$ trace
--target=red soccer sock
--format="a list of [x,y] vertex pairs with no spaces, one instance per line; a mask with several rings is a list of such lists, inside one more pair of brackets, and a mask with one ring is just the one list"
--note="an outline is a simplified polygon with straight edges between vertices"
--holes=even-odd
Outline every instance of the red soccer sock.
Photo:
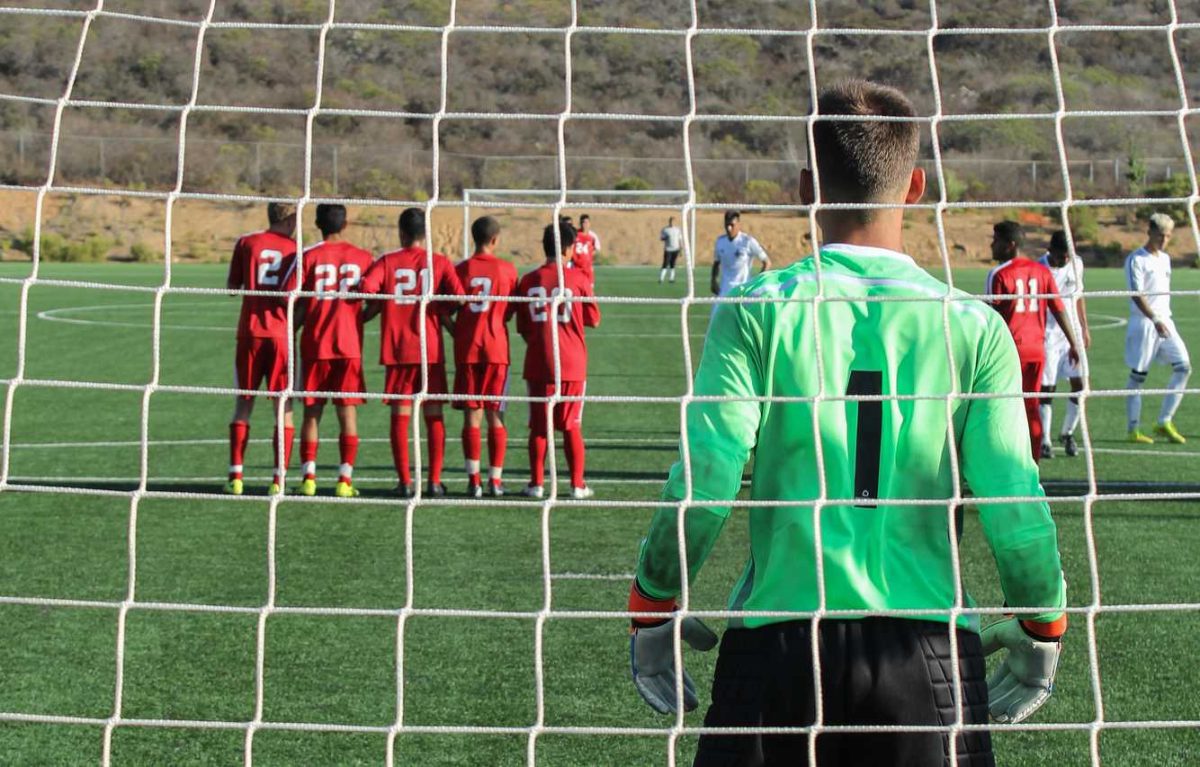
[[300,442],[300,457],[302,464],[303,479],[316,479],[316,465],[319,444],[317,440],[308,441],[302,438]]
[[503,426],[489,427],[488,438],[490,476],[493,481],[499,481],[504,463],[507,444],[507,429]]
[[477,427],[464,426],[461,434],[463,450],[467,473],[470,481],[474,483],[480,482],[481,430]]
[[294,427],[285,426],[283,429],[283,438],[284,442],[283,453],[283,463],[281,467],[279,464],[279,436],[277,428],[274,432],[272,443],[273,443],[273,457],[275,468],[273,481],[277,484],[281,484],[290,462],[294,439]]
[[584,478],[585,448],[581,430],[577,428],[564,432],[564,445],[567,461],[570,469],[571,479],[571,484],[573,488],[585,486]]
[[340,465],[338,481],[351,485],[353,468],[356,461],[357,452],[359,445],[359,438],[355,435],[341,435],[339,438]]
[[1043,435],[1043,431],[1037,399],[1025,399],[1025,407],[1031,442],[1032,456],[1035,462],[1040,461]]
[[409,466],[408,443],[408,436],[409,424],[411,416],[406,414],[394,414],[391,419],[390,438],[394,465],[401,485],[408,486],[411,482]]
[[544,482],[544,468],[547,449],[547,437],[543,435],[537,435],[530,433],[528,444],[531,477],[530,484],[534,486],[542,486]]
[[444,462],[445,444],[445,425],[442,416],[426,417],[425,422],[428,433],[427,440],[429,452],[429,482],[438,485],[441,481],[441,474]]
[[243,479],[244,456],[249,437],[250,426],[248,422],[236,421],[229,424],[230,456],[229,479]]

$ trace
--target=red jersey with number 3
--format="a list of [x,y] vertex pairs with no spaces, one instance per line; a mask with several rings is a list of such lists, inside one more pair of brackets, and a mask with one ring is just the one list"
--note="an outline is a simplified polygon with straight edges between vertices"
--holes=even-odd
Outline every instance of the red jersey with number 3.
[[336,297],[338,292],[360,292],[361,279],[374,261],[371,253],[344,241],[318,243],[304,251],[302,261],[303,269],[302,290],[316,292],[316,296],[308,299],[303,330],[301,336],[301,354],[305,361],[336,359],[362,359],[362,325],[360,319],[361,299]]
[[[231,287],[247,290],[278,291],[290,290],[294,285],[293,269],[296,250],[296,242],[292,238],[269,231],[243,235],[236,244],[230,266],[227,283]],[[287,296],[266,296],[248,295],[243,297],[237,333],[237,338],[266,338],[285,339],[290,335],[287,317]]]
[[988,274],[986,289],[988,295],[1006,297],[991,299],[990,303],[999,311],[1009,328],[1022,361],[1036,361],[1045,359],[1044,343],[1047,309],[1051,306],[1062,312],[1063,307],[1057,285],[1050,270],[1038,262],[1022,257],[1016,257],[992,269]]
[[509,340],[507,324],[510,302],[488,299],[512,296],[517,284],[517,270],[511,263],[481,251],[456,265],[455,270],[467,296],[474,297],[458,311],[454,328],[455,363],[471,363],[510,364]]
[[[563,286],[559,285],[557,264],[548,263],[522,277],[516,291],[516,296],[536,299],[530,302],[510,304],[517,318],[517,328],[527,344],[523,377],[528,381],[555,382],[554,329],[557,325],[561,381],[586,381],[587,355],[585,327],[597,327],[600,321],[600,306],[593,302],[578,302],[570,299],[593,296],[590,281],[578,270],[564,269]],[[555,308],[553,298],[561,295],[565,300]]]
[[[368,269],[362,280],[362,292],[388,294],[390,298],[382,301],[380,363],[386,365],[419,364],[423,361],[420,342],[422,295],[463,295],[463,290],[451,262],[442,254],[434,252],[430,258],[423,248],[410,247],[383,255]],[[424,305],[427,363],[432,364],[444,362],[444,350],[441,331],[441,320],[458,306],[457,302],[446,300],[429,300]]]

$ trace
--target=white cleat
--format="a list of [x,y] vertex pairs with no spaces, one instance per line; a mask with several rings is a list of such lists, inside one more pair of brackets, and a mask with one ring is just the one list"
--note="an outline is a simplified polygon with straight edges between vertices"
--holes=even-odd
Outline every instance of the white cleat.
[[585,486],[581,487],[573,487],[571,491],[571,497],[575,500],[582,500],[590,498],[594,496],[594,492],[589,486]]
[[523,496],[531,498],[540,499],[544,498],[544,488],[540,485],[528,485],[520,492]]

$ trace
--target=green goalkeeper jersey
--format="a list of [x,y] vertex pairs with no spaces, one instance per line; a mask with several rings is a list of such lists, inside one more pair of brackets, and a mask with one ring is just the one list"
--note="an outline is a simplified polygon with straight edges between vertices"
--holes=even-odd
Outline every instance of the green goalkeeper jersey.
[[[820,249],[820,275],[813,257],[786,269],[768,272],[733,293],[752,300],[719,306],[709,327],[693,393],[733,400],[688,402],[685,421],[693,501],[732,502],[741,487],[744,467],[754,450],[751,499],[781,504],[750,507],[748,563],[729,600],[729,610],[810,612],[819,608],[813,501],[819,500],[826,610],[930,610],[912,617],[948,622],[955,596],[950,499],[955,495],[954,453],[963,483],[978,501],[983,530],[994,555],[1007,604],[1024,618],[1050,621],[1060,616],[1065,597],[1055,526],[1045,501],[986,503],[987,497],[1045,497],[1030,449],[1015,345],[999,313],[933,278],[902,253],[858,246],[830,245]],[[641,589],[652,598],[669,599],[681,592],[677,506],[657,510],[642,548],[637,577]],[[732,510],[723,505],[688,507],[685,518],[688,574],[694,579]],[[670,471],[663,499],[677,502],[689,497],[683,457]],[[731,625],[753,627],[790,618],[749,616],[731,621]],[[876,500],[947,500],[946,504],[874,504]],[[960,625],[978,631],[978,616],[960,616]],[[1003,398],[962,398],[957,394],[1005,393]]]

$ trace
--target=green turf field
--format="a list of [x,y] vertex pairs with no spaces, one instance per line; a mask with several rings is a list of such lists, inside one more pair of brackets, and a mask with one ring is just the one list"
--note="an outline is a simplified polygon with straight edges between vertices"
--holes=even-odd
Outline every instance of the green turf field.
[[[331,498],[336,428],[331,412],[322,449],[322,499],[285,498],[274,510],[263,492],[270,472],[270,413],[260,400],[247,461],[248,486],[256,496],[232,500],[218,495],[227,464],[226,427],[232,403],[228,395],[75,388],[23,385],[15,390],[9,482],[58,488],[48,492],[0,492],[0,596],[80,601],[77,605],[0,603],[0,764],[93,764],[99,761],[107,718],[233,723],[227,728],[117,726],[110,741],[114,765],[241,764],[247,739],[242,724],[255,720],[257,640],[263,640],[261,722],[334,724],[328,731],[260,729],[251,740],[255,765],[378,764],[386,757],[389,725],[499,728],[477,733],[403,732],[394,740],[396,763],[419,765],[527,765],[531,724],[552,728],[534,741],[537,765],[665,765],[672,720],[651,713],[628,682],[626,620],[604,617],[537,618],[538,611],[622,611],[638,542],[676,449],[678,404],[596,402],[587,404],[588,477],[600,501],[633,501],[629,507],[563,503],[546,515],[541,504],[520,500],[418,506],[411,516],[385,493],[393,484],[385,408],[371,402],[360,413],[359,503]],[[1077,618],[1067,638],[1056,694],[1035,721],[1070,723],[1104,721],[1199,721],[1200,612],[1158,610],[1102,614],[1094,620],[1100,689],[1091,684],[1087,622]],[[1101,500],[1093,503],[1090,524],[1079,501],[1054,503],[1072,605],[1088,605],[1096,588],[1107,604],[1197,603],[1200,508],[1195,501]],[[151,292],[37,285],[30,292],[25,378],[143,386],[155,372]],[[602,327],[591,335],[590,395],[679,396],[686,384],[678,305],[605,305]],[[1192,445],[1139,447],[1125,444],[1123,400],[1096,396],[1087,405],[1096,477],[1104,493],[1173,490],[1200,481],[1200,397],[1187,398],[1176,421]],[[171,294],[163,299],[159,384],[166,386],[230,386],[237,301],[222,295]],[[1188,765],[1200,763],[1200,729],[1104,729],[1098,744],[1104,765]],[[1000,765],[1091,765],[1088,731],[996,733]],[[1121,388],[1125,299],[1089,299],[1093,326],[1092,383],[1097,390]],[[720,610],[743,562],[745,517],[736,515],[693,589],[693,608]],[[115,265],[47,265],[39,276],[130,288],[161,283],[162,267]],[[1000,601],[995,570],[970,510],[963,547],[964,580],[982,605]],[[600,269],[601,293],[624,296],[682,296],[686,285],[657,286],[655,269]],[[0,282],[0,380],[16,373],[18,284]],[[1042,466],[1050,492],[1073,492],[1087,476],[1087,460],[1059,455]],[[523,404],[510,415],[509,489],[527,479]],[[1175,298],[1176,325],[1195,351],[1200,349],[1200,298]],[[219,287],[223,266],[175,266],[175,286]],[[449,486],[462,491],[458,414],[447,415]],[[119,601],[139,602],[125,614],[122,699],[115,710]],[[706,701],[714,656],[689,653],[687,660]],[[147,496],[130,504],[142,471],[142,405],[148,405]],[[1089,290],[1121,289],[1119,270],[1088,270]],[[545,690],[539,719],[534,648],[541,631]],[[368,385],[378,392],[377,330],[368,338]],[[312,615],[306,608],[379,608],[376,615]],[[648,728],[641,735],[583,735],[570,728]],[[709,310],[701,305],[691,323],[692,347],[698,351]],[[77,716],[81,722],[23,723],[10,714]],[[1178,269],[1175,289],[1200,289],[1200,272]],[[956,272],[958,284],[978,291],[983,270]],[[690,764],[694,735],[678,739],[679,764]],[[0,277],[23,278],[29,265],[0,264]],[[506,617],[463,617],[454,610],[506,611]],[[1094,535],[1099,582],[1091,576],[1089,532]],[[1160,398],[1145,397],[1145,419],[1152,422]],[[1156,367],[1148,386],[1163,387],[1168,371]],[[336,725],[379,728],[373,732],[338,732]],[[76,488],[111,489],[111,494],[72,494]],[[398,697],[397,634],[403,646]],[[428,612],[397,618],[404,606]],[[260,625],[259,607],[276,606]]]

